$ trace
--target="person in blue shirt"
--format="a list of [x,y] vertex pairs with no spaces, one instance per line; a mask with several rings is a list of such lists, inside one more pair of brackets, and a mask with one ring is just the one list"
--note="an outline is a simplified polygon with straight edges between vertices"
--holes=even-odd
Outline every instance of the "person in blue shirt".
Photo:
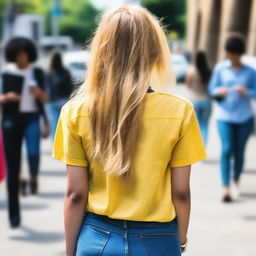
[[[237,196],[239,193],[239,183],[241,174],[243,169],[244,155],[246,144],[253,129],[253,112],[251,104],[251,99],[256,96],[256,71],[251,67],[246,65],[241,62],[241,56],[245,50],[245,45],[243,40],[237,36],[231,36],[226,42],[225,47],[227,59],[221,63],[217,64],[212,74],[209,84],[209,94],[217,100],[217,125],[222,147],[220,163],[223,189],[223,202],[233,202],[232,198],[230,194],[230,185],[231,175],[233,175],[234,186]],[[231,160],[233,160],[234,165],[231,167]]]

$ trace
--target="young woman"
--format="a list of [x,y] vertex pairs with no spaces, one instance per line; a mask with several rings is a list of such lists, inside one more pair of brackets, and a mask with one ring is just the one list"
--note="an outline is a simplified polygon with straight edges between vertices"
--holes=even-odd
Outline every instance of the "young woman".
[[179,97],[159,92],[154,92],[150,87],[155,80],[162,85],[170,82],[170,56],[166,37],[157,20],[146,10],[137,6],[126,6],[108,12],[104,15],[93,40],[91,48],[91,59],[87,81],[80,89],[74,98],[63,107],[57,129],[53,155],[67,164],[67,187],[65,197],[65,211],[66,255],[70,256],[97,255],[145,255],[178,256],[186,248],[190,209],[190,191],[189,187],[190,165],[206,157],[200,131],[192,105]]
[[[7,62],[15,63],[2,72],[2,83],[4,88],[7,84],[14,91],[10,91],[1,94],[0,101],[3,106],[2,126],[4,142],[4,146],[6,157],[8,172],[7,181],[8,191],[9,215],[11,226],[16,228],[20,223],[20,216],[18,192],[19,190],[19,180],[21,164],[21,151],[23,138],[25,138],[27,147],[29,168],[31,177],[30,182],[30,187],[33,194],[37,193],[37,181],[39,166],[39,155],[40,129],[39,124],[40,106],[46,101],[47,97],[46,93],[41,89],[39,84],[36,82],[31,65],[37,58],[37,53],[35,45],[29,40],[25,38],[14,38],[8,42],[5,51],[5,55]],[[18,93],[15,87],[21,87],[21,93]],[[16,78],[17,84],[15,82]]]
[[208,65],[205,53],[201,51],[196,53],[195,60],[195,65],[190,68],[186,77],[186,85],[189,90],[189,98],[192,102],[194,106],[195,110],[199,123],[205,145],[207,144],[208,132],[208,124],[211,113],[211,101],[208,95],[207,89],[211,71]]
[[[231,202],[232,198],[230,194],[230,189],[231,171],[234,170],[232,178],[234,182],[235,194],[239,194],[238,188],[241,174],[243,169],[245,147],[248,139],[253,129],[253,112],[251,104],[251,98],[256,96],[256,73],[254,69],[246,65],[241,63],[241,56],[245,50],[245,46],[243,41],[240,37],[232,36],[227,41],[225,47],[227,54],[227,60],[218,64],[215,68],[212,75],[209,86],[209,92],[213,97],[217,99],[217,124],[222,147],[221,158],[221,175],[223,190],[223,202]],[[232,169],[231,162],[234,158],[234,165]]]
[[71,76],[68,70],[64,66],[62,60],[61,54],[57,51],[52,54],[50,65],[50,69],[47,78],[47,90],[49,98],[47,106],[48,106],[48,110],[51,121],[51,137],[54,138],[56,128],[61,109],[72,93],[72,89]]

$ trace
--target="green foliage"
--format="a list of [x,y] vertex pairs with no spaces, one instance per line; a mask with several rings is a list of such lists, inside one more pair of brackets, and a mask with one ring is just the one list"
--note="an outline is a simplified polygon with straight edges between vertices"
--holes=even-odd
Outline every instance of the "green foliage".
[[13,2],[17,4],[19,9],[19,13],[27,13],[40,14],[44,16],[45,16],[46,26],[47,27],[49,27],[50,20],[49,18],[50,16],[49,15],[52,3],[52,0],[14,0],[16,1],[8,0],[0,0],[0,34],[2,31],[2,27],[4,11],[7,4],[12,3],[14,3]]
[[142,5],[145,7],[158,17],[162,19],[163,23],[167,28],[168,32],[175,31],[179,36],[180,37],[184,37],[185,31],[185,8],[185,0],[142,0]]
[[[93,6],[89,0],[61,0],[62,10],[62,14],[60,17],[60,33],[63,35],[68,35],[72,37],[75,41],[80,43],[84,42],[89,39],[93,31],[96,27],[97,23],[96,18],[99,13],[99,11]],[[53,4],[53,0],[14,0],[19,5],[21,13],[27,13],[40,14],[44,16],[46,24],[45,25],[47,34],[50,34],[51,30],[51,11]],[[6,4],[12,2],[11,0],[0,0],[0,33],[2,28],[3,15]]]
[[63,0],[62,5],[63,10],[63,14],[60,20],[60,25],[61,33],[67,35],[71,35],[75,41],[80,42],[84,42],[90,38],[97,25],[96,18],[99,12],[89,1],[83,0],[76,0],[74,5],[74,0]]

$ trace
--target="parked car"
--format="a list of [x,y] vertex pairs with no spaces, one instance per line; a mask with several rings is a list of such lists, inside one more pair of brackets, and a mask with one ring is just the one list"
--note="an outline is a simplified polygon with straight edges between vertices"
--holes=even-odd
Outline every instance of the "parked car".
[[174,73],[176,77],[177,82],[179,83],[183,83],[185,80],[186,74],[189,67],[189,64],[186,58],[183,54],[172,54],[171,61],[172,59],[172,68]]
[[81,82],[84,78],[86,74],[88,61],[90,56],[89,51],[71,51],[63,54],[63,58],[64,64],[69,70],[71,73],[72,79],[76,82]]
[[48,53],[55,49],[58,49],[62,51],[71,51],[69,50],[73,49],[74,45],[73,39],[69,36],[45,36],[41,38],[40,43],[41,48],[44,53]]

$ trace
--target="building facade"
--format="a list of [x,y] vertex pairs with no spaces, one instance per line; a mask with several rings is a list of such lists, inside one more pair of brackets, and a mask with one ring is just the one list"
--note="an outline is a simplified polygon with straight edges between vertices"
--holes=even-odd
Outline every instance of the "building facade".
[[187,0],[187,11],[188,15],[187,22],[187,45],[188,49],[192,54],[198,50],[203,50],[206,52],[210,66],[214,65],[216,61],[223,59],[225,56],[224,45],[227,38],[231,35],[239,35],[246,41],[246,53],[249,55],[256,55],[256,0]]

